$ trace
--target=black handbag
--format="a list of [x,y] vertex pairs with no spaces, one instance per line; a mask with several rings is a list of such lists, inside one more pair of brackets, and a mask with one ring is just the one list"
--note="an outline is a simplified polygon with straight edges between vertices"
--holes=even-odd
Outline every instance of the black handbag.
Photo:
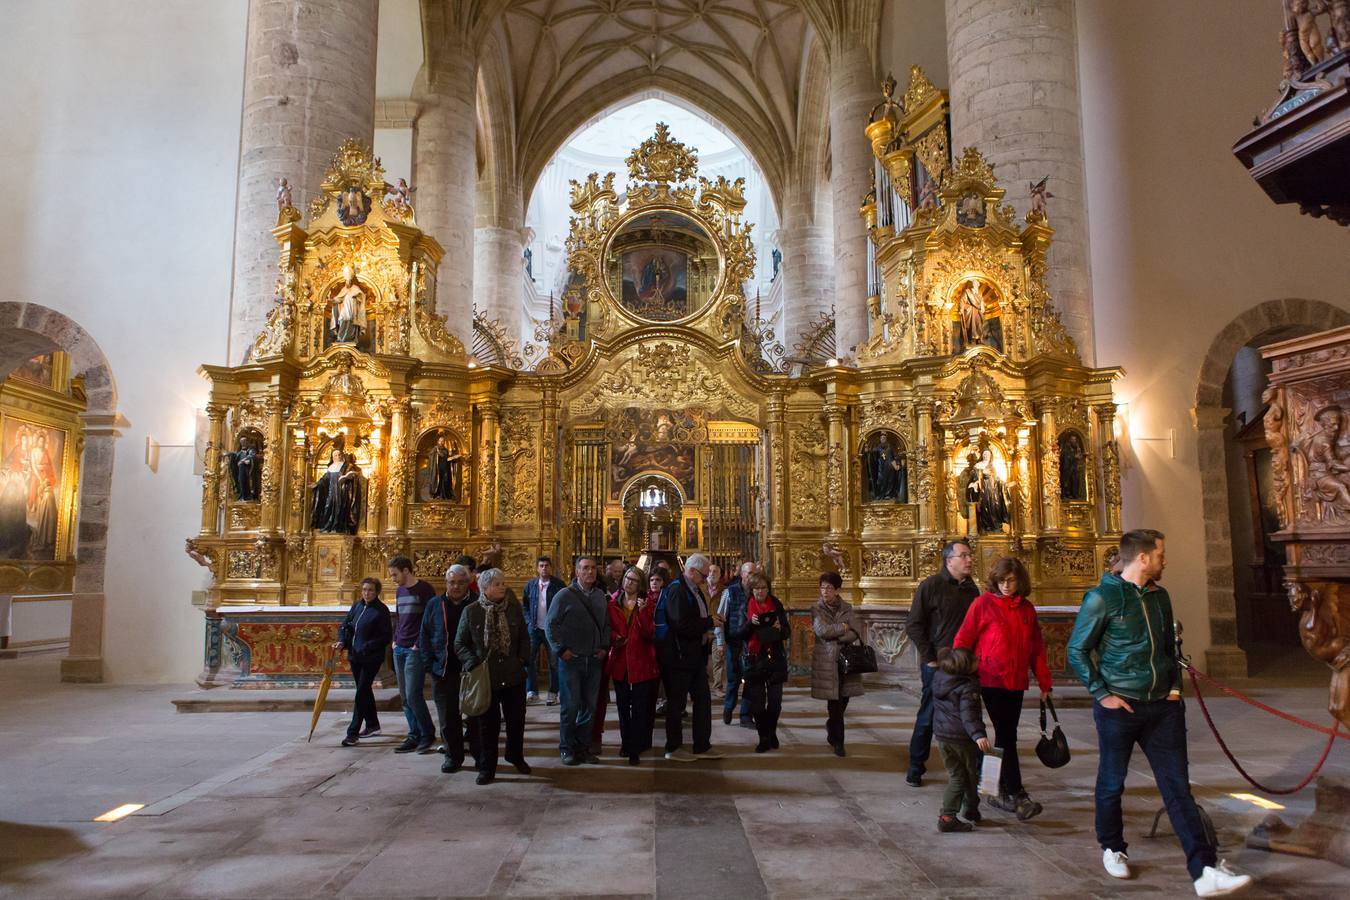
[[[1071,755],[1067,740],[1060,727],[1052,700],[1048,697],[1040,702],[1040,724],[1041,736],[1035,748],[1036,755],[1044,765],[1052,769],[1062,767],[1070,761]],[[1047,735],[1046,730],[1047,723],[1046,715],[1047,706],[1055,723],[1053,733]]]
[[878,666],[874,649],[861,641],[839,645],[838,664],[840,674],[844,676],[857,675],[878,672]]
[[767,644],[758,656],[750,656],[748,649],[742,650],[741,663],[742,681],[746,684],[780,684],[786,682],[788,677],[788,664],[780,642]]

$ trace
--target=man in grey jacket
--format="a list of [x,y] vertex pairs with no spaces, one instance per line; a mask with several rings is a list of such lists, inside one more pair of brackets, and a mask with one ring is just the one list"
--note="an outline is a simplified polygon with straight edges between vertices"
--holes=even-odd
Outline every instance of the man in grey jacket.
[[557,594],[548,610],[545,626],[546,637],[558,660],[560,688],[560,750],[562,763],[567,766],[600,762],[599,757],[590,752],[590,735],[610,639],[610,628],[606,594],[597,584],[598,567],[596,558],[584,556],[576,560],[575,581]]

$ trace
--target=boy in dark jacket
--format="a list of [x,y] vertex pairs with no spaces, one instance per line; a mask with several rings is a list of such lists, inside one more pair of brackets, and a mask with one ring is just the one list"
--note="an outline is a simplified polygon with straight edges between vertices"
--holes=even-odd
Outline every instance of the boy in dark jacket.
[[[980,819],[977,787],[979,774],[979,751],[989,752],[990,746],[983,723],[980,687],[977,679],[975,658],[968,649],[943,648],[937,655],[938,668],[932,679],[933,729],[949,777],[943,797],[938,829],[942,832],[969,832]],[[966,821],[956,818],[959,810]]]

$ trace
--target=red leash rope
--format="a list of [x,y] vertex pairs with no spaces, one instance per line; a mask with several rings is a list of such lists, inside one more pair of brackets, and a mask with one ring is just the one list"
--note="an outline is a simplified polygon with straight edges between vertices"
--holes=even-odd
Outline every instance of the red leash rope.
[[[1192,666],[1186,665],[1193,686],[1204,717],[1224,754],[1243,778],[1260,791],[1273,795],[1291,795],[1303,789],[1315,778],[1327,759],[1336,737],[1347,738],[1338,733],[1340,722],[1336,719],[1331,729],[1315,725],[1267,706],[1222,685],[1199,672]],[[1249,774],[1236,759],[1217,730],[1200,689],[1198,676],[1216,685],[1225,692],[1280,717],[1312,729],[1329,735],[1327,744],[1312,771],[1294,788],[1278,789],[1263,785]]]

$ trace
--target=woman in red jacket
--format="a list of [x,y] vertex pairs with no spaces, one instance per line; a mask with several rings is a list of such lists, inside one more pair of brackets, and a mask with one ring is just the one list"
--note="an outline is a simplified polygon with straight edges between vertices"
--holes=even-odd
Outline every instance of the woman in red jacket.
[[620,754],[627,757],[630,765],[639,765],[641,753],[652,746],[654,698],[659,675],[654,639],[655,629],[654,613],[655,605],[646,589],[648,580],[641,568],[629,567],[622,578],[621,589],[614,594],[609,605],[609,613],[612,637],[606,672],[614,686],[621,736]]
[[1018,820],[1027,820],[1042,812],[1042,806],[1031,799],[1023,788],[1016,748],[1016,736],[1025,692],[1029,686],[1029,672],[1034,669],[1042,700],[1050,694],[1052,686],[1043,637],[1035,610],[1027,598],[1032,587],[1025,566],[1017,558],[1005,557],[997,560],[991,568],[987,591],[973,602],[954,640],[953,646],[972,649],[977,659],[982,698],[995,732],[994,743],[1003,753],[998,797],[990,796],[987,800],[992,807],[1016,814]]

